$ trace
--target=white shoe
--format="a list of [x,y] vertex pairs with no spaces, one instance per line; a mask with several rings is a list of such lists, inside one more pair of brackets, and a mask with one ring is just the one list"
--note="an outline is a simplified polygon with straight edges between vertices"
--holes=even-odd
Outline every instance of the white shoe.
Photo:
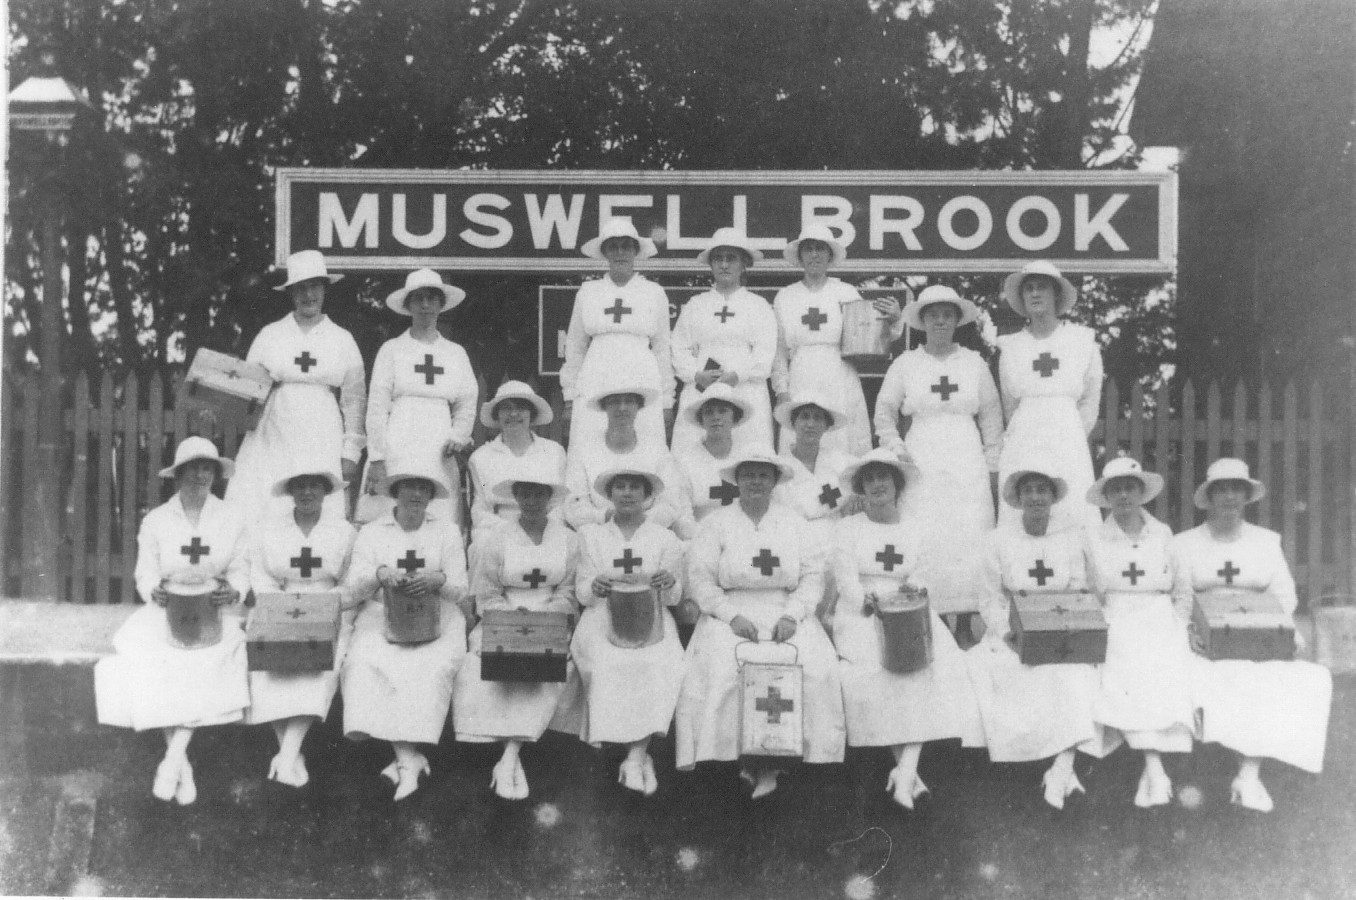
[[292,768],[293,780],[291,783],[298,788],[303,787],[309,783],[309,773],[305,763],[304,755],[298,753],[295,759]]
[[399,801],[411,795],[418,789],[420,776],[429,774],[431,769],[427,759],[420,754],[415,754],[414,758],[410,764],[406,765],[397,764],[398,784],[392,801]]
[[394,785],[398,784],[399,780],[399,767],[397,762],[394,761],[381,771],[380,776],[386,778]]
[[1159,774],[1146,771],[1142,775],[1139,781],[1134,803],[1138,808],[1149,808],[1168,804],[1172,801],[1173,793],[1172,782],[1165,773]]
[[916,799],[930,792],[929,790],[915,772],[911,780],[907,781],[899,776],[899,769],[891,769],[887,780],[886,791],[891,792],[895,802],[902,807],[909,810],[914,810]]
[[180,805],[185,806],[194,803],[197,798],[197,792],[191,765],[185,759],[182,763],[179,773],[178,783],[174,795],[175,801]]
[[645,796],[652,796],[657,790],[657,779],[652,758],[646,753],[643,762],[643,792]]
[[515,792],[515,778],[516,760],[502,759],[493,767],[490,785],[496,795],[503,799],[510,800],[517,799]]
[[[307,782],[297,780],[297,766],[300,760],[293,761],[285,758],[280,752],[272,758],[268,775],[269,779],[293,787],[300,787]],[[301,770],[304,775],[304,765]]]
[[1066,798],[1076,792],[1085,792],[1083,787],[1072,770],[1065,773],[1056,773],[1053,768],[1046,772],[1043,778],[1044,798],[1049,805],[1056,809],[1063,809]]
[[529,798],[529,784],[520,757],[515,759],[515,764],[513,772],[513,799],[518,800],[523,800]]
[[180,775],[180,769],[185,761],[178,757],[172,757],[166,756],[158,765],[153,784],[152,793],[157,799],[167,802],[174,799]]
[[1235,778],[1231,785],[1231,802],[1244,808],[1260,812],[1271,812],[1275,807],[1272,799],[1259,777],[1254,776],[1250,778],[1239,777]]
[[641,794],[645,793],[644,763],[628,756],[621,764],[619,768],[619,782],[627,789]]
[[778,786],[778,776],[782,774],[780,770],[772,769],[766,769],[759,772],[750,799],[757,800],[774,792]]

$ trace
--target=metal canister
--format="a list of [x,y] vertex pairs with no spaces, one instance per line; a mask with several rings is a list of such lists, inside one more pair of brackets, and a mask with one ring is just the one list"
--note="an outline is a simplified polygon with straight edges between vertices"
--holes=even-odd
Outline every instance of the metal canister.
[[874,307],[872,300],[862,299],[841,304],[842,324],[840,347],[842,358],[851,362],[877,361],[887,359],[889,355],[890,337],[886,321]]
[[662,640],[664,633],[663,617],[657,592],[648,584],[613,582],[607,600],[610,623],[608,638],[613,645],[628,649],[634,649],[650,646]]
[[907,674],[927,667],[932,662],[932,645],[931,612],[926,590],[904,585],[898,591],[878,599],[876,609],[881,646],[882,667],[888,671],[899,674]]
[[385,637],[389,643],[402,644],[413,644],[426,643],[437,640],[441,634],[441,598],[437,590],[418,596],[407,593],[399,587],[387,588],[383,586],[382,591],[385,619]]
[[223,635],[221,610],[210,600],[219,583],[213,578],[189,581],[169,581],[162,586],[168,596],[165,608],[169,627],[169,641],[172,646],[181,649],[199,649],[212,646],[220,642]]

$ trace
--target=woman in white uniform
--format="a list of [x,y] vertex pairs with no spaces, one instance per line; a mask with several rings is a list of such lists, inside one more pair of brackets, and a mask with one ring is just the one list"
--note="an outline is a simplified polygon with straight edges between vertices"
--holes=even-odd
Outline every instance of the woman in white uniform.
[[816,539],[827,547],[831,537],[831,525],[844,515],[861,511],[861,499],[840,486],[841,475],[854,461],[854,456],[842,450],[832,449],[825,437],[845,427],[845,415],[822,393],[805,390],[779,404],[774,415],[784,434],[792,434],[781,454],[791,468],[792,476],[778,483],[773,499],[790,507],[811,523]]
[[[957,616],[957,634],[968,643],[974,642],[970,620],[986,597],[980,557],[995,522],[995,499],[1003,429],[1002,409],[994,379],[981,355],[954,342],[955,329],[978,318],[977,307],[948,287],[935,285],[925,288],[902,315],[908,327],[925,333],[925,345],[902,354],[888,369],[876,401],[874,420],[880,446],[912,461],[919,471],[903,498],[904,516],[928,526],[919,530],[921,573],[935,612]],[[900,438],[899,418],[910,420],[906,436]]]
[[[428,268],[409,273],[404,287],[387,295],[386,304],[391,310],[412,320],[409,330],[381,345],[374,364],[367,411],[368,459],[364,492],[376,497],[387,474],[386,458],[393,453],[427,471],[442,471],[442,480],[451,487],[461,484],[456,455],[471,448],[479,387],[463,346],[443,337],[437,327],[438,316],[462,303],[466,292],[443,282],[438,274]],[[429,510],[439,518],[457,523],[461,508],[450,498],[437,498]]]
[[[578,556],[578,539],[563,523],[547,516],[551,505],[561,499],[565,490],[553,470],[526,469],[495,487],[496,496],[518,505],[518,519],[492,531],[477,549],[471,588],[479,617],[491,609],[576,614],[575,573]],[[483,623],[470,632],[469,645],[472,661],[457,675],[452,715],[458,740],[477,743],[502,742],[505,748],[491,775],[491,786],[500,798],[517,800],[529,797],[529,785],[520,758],[521,745],[537,741],[552,722],[567,682],[506,682],[482,680],[481,665]]]
[[1019,591],[1075,591],[1088,589],[1085,537],[1079,527],[1055,529],[1050,510],[1069,490],[1060,477],[1032,466],[1008,476],[1003,488],[1003,501],[1022,512],[1017,525],[1000,525],[993,534],[987,568],[994,587],[981,613],[987,629],[983,639],[965,653],[983,724],[985,742],[993,762],[1031,761],[1055,757],[1043,780],[1045,801],[1060,810],[1071,793],[1084,791],[1074,772],[1075,755],[1080,750],[1096,757],[1105,756],[1118,746],[1119,736],[1096,723],[1092,715],[1100,684],[1099,667],[1089,664],[1023,665],[1009,642],[1009,594]]
[[[683,306],[674,328],[672,345],[674,373],[685,384],[679,398],[679,408],[686,408],[713,383],[722,382],[733,388],[748,404],[750,411],[746,424],[734,438],[739,449],[755,444],[772,446],[772,422],[768,386],[777,347],[777,323],[771,305],[743,286],[744,273],[763,257],[744,234],[732,228],[720,228],[713,236],[708,247],[697,256],[701,264],[711,266],[713,289],[695,296]],[[683,454],[702,439],[701,428],[689,422],[676,422],[671,446],[675,454]]]
[[[1068,484],[1068,496],[1054,509],[1055,529],[1074,524],[1092,529],[1101,525],[1098,509],[1086,502],[1086,494],[1094,479],[1087,439],[1098,418],[1103,377],[1101,353],[1092,329],[1061,319],[1077,302],[1077,290],[1048,262],[1032,262],[1004,280],[1003,294],[1010,307],[1029,321],[1025,329],[999,338],[1000,351],[999,370],[1003,407],[1008,422],[999,463],[1000,480],[1006,485],[1007,476],[1030,460],[1038,460]],[[1008,507],[999,509],[999,522],[1014,522],[1019,512]]]
[[[297,460],[317,460],[340,471],[346,482],[357,481],[359,460],[365,444],[364,421],[366,382],[363,361],[353,336],[323,314],[326,287],[343,276],[329,275],[320,252],[311,250],[291,254],[287,264],[288,280],[276,290],[289,292],[295,311],[262,329],[251,345],[246,360],[264,366],[275,382],[256,427],[245,436],[237,455],[236,475],[229,482],[225,495],[250,526],[288,515],[287,502],[273,497],[273,488]],[[346,516],[346,499],[341,491],[326,497],[325,515]]]
[[1195,719],[1190,675],[1192,663],[1187,634],[1188,609],[1174,608],[1170,529],[1143,508],[1162,491],[1163,479],[1155,473],[1144,472],[1137,461],[1123,456],[1107,463],[1100,478],[1089,490],[1088,501],[1111,512],[1098,530],[1088,533],[1091,583],[1103,600],[1108,627],[1106,662],[1102,668],[1101,692],[1093,713],[1097,722],[1121,732],[1129,746],[1144,753],[1145,764],[1133,802],[1143,808],[1168,804],[1172,798],[1172,783],[1162,763],[1162,753],[1190,753]]
[[[689,572],[693,594],[702,612],[687,651],[687,669],[676,712],[676,762],[678,770],[689,770],[700,761],[739,759],[740,662],[799,663],[803,677],[803,722],[802,759],[807,763],[841,763],[844,751],[843,699],[834,648],[813,613],[822,596],[824,548],[816,545],[804,521],[793,511],[771,500],[777,481],[790,476],[790,466],[767,445],[740,452],[725,472],[741,491],[738,503],[707,516],[689,548]],[[778,769],[745,760],[740,776],[752,786],[755,800],[777,789]]]
[[[651,471],[623,469],[601,474],[597,488],[613,502],[614,514],[607,523],[586,526],[579,532],[580,552],[576,592],[585,608],[570,646],[581,686],[581,739],[597,748],[606,743],[627,745],[627,755],[619,770],[619,782],[626,788],[649,796],[658,788],[653,761],[647,751],[651,739],[668,733],[685,671],[684,654],[670,609],[682,597],[679,579],[684,569],[684,545],[671,530],[647,522],[645,501],[669,488]],[[613,584],[646,584],[657,594],[657,622],[649,635],[659,634],[657,641],[639,647],[617,635],[609,600]]]
[[[471,506],[472,531],[470,536],[473,546],[503,522],[516,520],[519,510],[515,499],[497,496],[493,490],[505,480],[511,480],[516,473],[527,470],[552,472],[554,483],[563,482],[566,464],[566,451],[559,443],[535,434],[533,428],[551,423],[554,417],[550,406],[523,381],[509,381],[501,384],[493,397],[482,405],[479,419],[485,427],[499,430],[498,435],[478,448],[471,454],[468,464],[474,496]],[[559,519],[559,507],[553,507],[551,514]]]
[[[346,585],[353,598],[362,605],[355,624],[353,638],[341,670],[345,735],[354,740],[375,738],[392,742],[395,759],[381,774],[396,785],[394,800],[400,800],[417,791],[420,775],[431,773],[428,761],[415,747],[416,743],[435,744],[440,740],[452,697],[454,678],[466,652],[466,621],[459,604],[467,594],[468,583],[462,536],[455,524],[427,511],[431,500],[449,495],[440,469],[421,468],[396,457],[390,461],[382,490],[395,499],[394,510],[362,528],[355,542]],[[387,638],[383,589],[439,599],[440,635],[431,642],[416,644],[392,643]]]
[[983,732],[963,653],[932,609],[932,662],[923,669],[901,675],[884,668],[883,634],[875,603],[906,585],[926,589],[919,576],[922,525],[901,516],[899,500],[909,480],[918,474],[887,449],[875,449],[843,470],[842,489],[864,499],[864,510],[835,523],[831,567],[838,593],[832,616],[833,632],[843,690],[848,746],[890,748],[896,762],[885,787],[901,807],[912,809],[917,798],[929,790],[916,772],[924,742],[956,738],[975,746],[983,745]]
[[357,532],[344,520],[320,515],[325,497],[343,488],[338,475],[318,464],[310,466],[300,464],[275,487],[275,495],[293,498],[293,516],[275,522],[255,536],[251,552],[250,585],[256,597],[266,593],[339,593],[342,613],[333,671],[297,674],[262,671],[249,672],[250,706],[245,713],[245,724],[271,724],[280,748],[270,763],[268,777],[283,784],[302,788],[310,779],[301,750],[307,732],[315,722],[326,719],[338,686],[338,674],[351,633],[355,612],[351,596],[343,584]]
[[[808,390],[822,393],[834,408],[843,411],[843,426],[826,437],[826,447],[859,456],[872,448],[871,422],[857,370],[840,356],[843,325],[842,304],[863,299],[856,288],[828,274],[830,268],[846,259],[846,249],[825,224],[813,223],[805,227],[797,239],[787,243],[783,255],[788,264],[804,269],[803,279],[778,291],[773,304],[778,324],[778,350],[772,374],[772,386],[779,404]],[[874,299],[873,306],[887,324],[892,342],[903,334],[899,302],[891,298]],[[789,444],[784,431],[779,439],[782,451]]]
[[[1231,802],[1262,813],[1273,809],[1273,801],[1259,776],[1263,759],[1275,759],[1314,774],[1322,771],[1332,690],[1331,673],[1322,666],[1298,659],[1290,661],[1210,660],[1199,657],[1193,660],[1202,741],[1220,744],[1241,755],[1240,767],[1231,787]],[[1296,589],[1277,533],[1244,521],[1245,507],[1265,497],[1264,483],[1251,478],[1245,461],[1224,457],[1212,463],[1193,497],[1196,507],[1206,510],[1206,522],[1173,538],[1172,547],[1176,559],[1177,593],[1184,604],[1198,593],[1221,590],[1266,593],[1276,600],[1285,614],[1292,617],[1298,603]]]
[[727,384],[717,382],[693,398],[693,402],[681,411],[682,420],[702,428],[703,440],[681,453],[673,454],[682,479],[678,488],[684,497],[683,508],[690,508],[696,522],[700,522],[710,513],[733,504],[739,495],[737,486],[721,477],[734,452],[734,434],[748,418],[750,407],[743,397]]
[[660,402],[644,408],[636,423],[641,442],[647,445],[666,445],[665,426],[671,426],[675,384],[670,353],[669,301],[662,287],[634,271],[636,262],[652,257],[658,252],[654,241],[640,236],[629,218],[613,218],[603,225],[598,236],[582,245],[582,253],[589,258],[606,261],[609,271],[602,278],[584,282],[576,295],[568,328],[560,380],[570,426],[568,442],[571,449],[581,442],[597,442],[603,430],[603,417],[585,403],[615,371],[625,371],[655,392]]
[[[156,798],[185,805],[195,802],[197,791],[187,752],[195,728],[239,721],[249,701],[245,646],[240,603],[249,586],[248,561],[242,521],[234,508],[210,493],[216,479],[231,476],[232,462],[219,456],[214,445],[203,437],[189,437],[176,448],[173,465],[160,471],[161,478],[174,478],[177,490],[172,498],[146,515],[139,528],[137,561],[134,574],[137,592],[145,604],[131,615],[112,638],[116,654],[99,661],[94,672],[99,723],[138,730],[160,728],[168,746],[157,769],[152,790]],[[214,581],[210,599],[223,615],[219,642],[187,650],[173,645],[165,607],[169,599],[165,584]]]

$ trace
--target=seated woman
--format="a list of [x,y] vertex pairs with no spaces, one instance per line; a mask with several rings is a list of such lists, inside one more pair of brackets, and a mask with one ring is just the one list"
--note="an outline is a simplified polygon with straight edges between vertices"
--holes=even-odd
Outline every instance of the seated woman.
[[[498,436],[479,447],[471,454],[468,464],[474,496],[471,506],[472,545],[504,522],[516,520],[519,511],[515,500],[496,496],[493,489],[526,466],[551,471],[557,483],[563,479],[566,462],[566,452],[558,442],[535,435],[533,428],[551,423],[554,417],[550,406],[523,381],[507,381],[500,385],[494,396],[481,406],[480,421],[485,427],[499,430]],[[551,516],[559,518],[559,508],[554,508]]]
[[839,592],[832,618],[834,643],[838,653],[849,746],[888,746],[897,762],[885,785],[897,804],[912,810],[916,798],[929,791],[916,772],[924,742],[955,738],[982,747],[983,733],[963,654],[936,611],[931,609],[932,661],[928,666],[906,674],[891,673],[883,664],[885,640],[875,604],[906,586],[925,587],[919,580],[918,523],[901,522],[900,498],[913,471],[890,450],[874,449],[842,472],[842,490],[863,499],[864,510],[835,523],[831,569]]
[[1190,609],[1174,609],[1172,594],[1173,576],[1170,551],[1171,531],[1143,507],[1162,491],[1163,479],[1155,473],[1144,472],[1137,461],[1124,457],[1111,460],[1088,492],[1088,502],[1111,511],[1101,528],[1089,534],[1091,582],[1104,601],[1108,630],[1106,663],[1102,668],[1101,693],[1094,710],[1095,721],[1122,732],[1129,746],[1144,753],[1145,765],[1134,800],[1138,807],[1165,805],[1172,800],[1172,783],[1164,768],[1161,753],[1190,753],[1194,726],[1194,710],[1191,687],[1191,659],[1186,626]]
[[[245,646],[239,603],[248,587],[248,566],[241,518],[233,508],[210,493],[216,479],[232,475],[232,462],[219,456],[211,441],[195,435],[177,446],[173,464],[159,472],[161,478],[175,478],[176,494],[144,517],[139,530],[135,585],[145,605],[131,615],[112,638],[116,655],[101,660],[94,669],[98,720],[104,724],[141,730],[160,728],[168,748],[157,769],[152,790],[156,798],[185,805],[195,802],[197,791],[187,752],[195,728],[238,721],[249,703]],[[210,603],[221,612],[221,622],[203,625],[204,635],[220,630],[219,641],[194,647],[175,642],[165,606],[171,600],[165,584],[211,583]]]
[[300,788],[310,780],[300,748],[311,725],[327,716],[338,687],[338,672],[351,634],[354,611],[351,597],[343,586],[356,533],[351,525],[342,519],[321,516],[325,497],[343,487],[339,476],[319,463],[298,465],[274,488],[274,496],[290,496],[293,501],[292,516],[274,522],[257,536],[251,551],[250,584],[255,596],[275,592],[315,593],[334,592],[340,594],[343,613],[334,669],[328,672],[296,674],[262,671],[249,672],[250,705],[245,714],[246,724],[271,724],[280,749],[270,762],[269,779]]
[[[670,608],[682,596],[678,580],[684,564],[684,545],[671,531],[646,521],[645,500],[666,490],[665,484],[651,471],[624,469],[601,474],[597,490],[612,501],[614,513],[607,523],[585,526],[580,532],[580,558],[577,574],[577,593],[586,607],[570,646],[580,682],[580,738],[596,747],[606,743],[626,744],[629,752],[619,771],[619,782],[629,789],[650,796],[658,788],[653,762],[647,751],[651,738],[668,733],[685,671],[683,651]],[[657,622],[639,638],[626,630],[635,620],[614,621],[610,599],[614,584],[647,584],[655,593]]]
[[750,407],[747,401],[730,386],[717,381],[695,397],[693,402],[680,413],[684,420],[701,428],[703,435],[701,442],[673,454],[681,477],[679,492],[684,496],[683,507],[691,509],[695,522],[700,522],[709,514],[734,503],[738,495],[737,486],[721,477],[734,451],[733,433],[748,419]]
[[[450,494],[439,470],[422,468],[397,457],[388,460],[388,474],[380,488],[395,500],[394,510],[363,527],[355,540],[346,586],[360,606],[352,641],[341,671],[345,735],[354,740],[376,738],[392,742],[396,760],[380,773],[396,785],[394,800],[401,800],[417,790],[420,775],[430,773],[429,761],[414,748],[416,743],[436,744],[441,737],[453,691],[453,680],[466,652],[465,618],[458,604],[467,594],[467,578],[462,536],[456,525],[427,511],[430,501]],[[439,637],[426,643],[394,643],[387,636],[386,592],[396,591],[414,598],[438,598]]]
[[[577,538],[564,524],[548,516],[549,508],[563,496],[564,489],[555,471],[547,466],[529,467],[495,487],[496,498],[518,505],[519,518],[492,531],[477,548],[471,587],[478,616],[492,609],[575,614],[575,570],[577,559]],[[482,680],[481,663],[483,624],[472,630],[468,644],[473,660],[459,672],[455,685],[453,721],[459,741],[483,743],[502,741],[504,752],[493,770],[490,785],[501,799],[527,799],[529,787],[519,756],[523,744],[537,741],[552,721],[566,682],[507,682]]]
[[[1326,668],[1306,661],[1197,660],[1193,660],[1197,704],[1202,714],[1201,740],[1220,744],[1241,755],[1240,767],[1231,787],[1231,802],[1263,813],[1273,809],[1273,801],[1259,777],[1263,758],[1275,759],[1315,774],[1322,770],[1332,689],[1331,675]],[[1206,512],[1206,522],[1173,538],[1177,583],[1175,593],[1184,604],[1197,594],[1218,590],[1265,593],[1275,598],[1287,616],[1293,616],[1298,598],[1278,534],[1244,521],[1244,508],[1266,496],[1264,483],[1251,478],[1245,461],[1223,457],[1210,465],[1205,481],[1195,490],[1194,503]]]
[[792,476],[777,485],[774,499],[800,513],[813,527],[818,540],[830,541],[831,525],[844,515],[861,511],[861,500],[850,492],[845,494],[840,485],[840,476],[856,458],[842,449],[834,449],[822,443],[825,434],[843,427],[846,417],[823,396],[809,391],[802,391],[776,407],[775,416],[785,433],[790,432],[793,438],[783,440],[784,448],[782,455],[791,468]]
[[[843,703],[835,650],[813,613],[823,593],[823,554],[800,515],[771,500],[777,481],[791,476],[789,464],[766,445],[739,452],[724,473],[741,490],[738,503],[709,515],[699,527],[688,554],[693,595],[702,612],[687,651],[688,666],[676,711],[676,761],[678,770],[691,770],[698,761],[739,759],[740,663],[744,662],[788,662],[793,656],[803,670],[803,760],[808,763],[841,763],[844,751]],[[755,800],[776,790],[779,772],[771,766],[746,761],[740,775],[752,785]]]
[[1075,591],[1088,589],[1085,540],[1077,526],[1051,531],[1051,509],[1067,492],[1065,481],[1031,465],[1011,473],[1003,487],[1003,500],[1023,514],[1017,527],[1000,525],[994,534],[986,569],[993,588],[980,612],[986,627],[985,638],[965,653],[991,759],[995,762],[1030,761],[1056,757],[1043,779],[1045,801],[1060,810],[1069,794],[1084,791],[1073,770],[1077,750],[1101,757],[1115,749],[1120,739],[1095,722],[1092,714],[1100,679],[1098,666],[1087,664],[1023,665],[1009,642],[1009,605],[1013,591]]

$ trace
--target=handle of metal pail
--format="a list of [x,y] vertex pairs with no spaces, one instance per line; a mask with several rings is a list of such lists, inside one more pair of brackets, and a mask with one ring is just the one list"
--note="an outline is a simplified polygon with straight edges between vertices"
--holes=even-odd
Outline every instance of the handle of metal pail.
[[[754,641],[745,639],[736,644],[734,648],[734,655],[736,660],[737,666],[742,666],[747,660],[741,659],[739,651],[741,647],[747,644],[757,645],[765,642]],[[795,645],[784,642],[780,642],[780,646],[786,646],[793,650],[793,657],[790,664],[794,665],[798,664],[799,648]],[[775,644],[776,642],[770,642]]]

